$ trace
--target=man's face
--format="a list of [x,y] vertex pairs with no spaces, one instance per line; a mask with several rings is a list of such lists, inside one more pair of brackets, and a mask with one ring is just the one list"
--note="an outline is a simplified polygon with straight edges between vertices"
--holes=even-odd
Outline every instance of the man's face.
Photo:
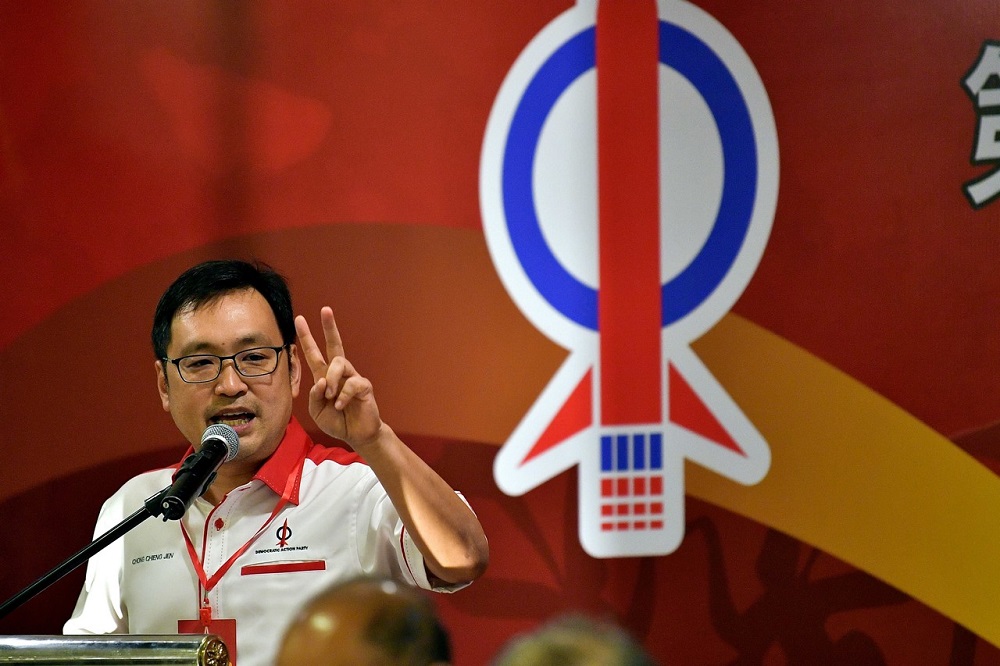
[[[293,398],[299,393],[300,367],[294,345],[281,352],[275,373],[257,377],[244,377],[237,372],[231,359],[224,361],[220,376],[213,381],[194,384],[183,382],[175,364],[157,361],[158,387],[163,408],[170,413],[179,430],[187,440],[197,447],[206,428],[213,423],[226,423],[235,429],[240,438],[239,452],[236,460],[259,467],[274,451],[282,438],[291,415]],[[253,347],[280,346],[283,342],[274,314],[264,297],[257,291],[250,289],[230,293],[197,308],[180,310],[173,318],[167,356],[173,358],[202,353],[228,356]]]

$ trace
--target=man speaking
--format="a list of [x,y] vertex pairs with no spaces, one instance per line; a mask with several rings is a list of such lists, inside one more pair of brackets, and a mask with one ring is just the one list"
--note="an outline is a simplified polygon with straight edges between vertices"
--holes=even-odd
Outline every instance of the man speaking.
[[[384,576],[426,589],[447,592],[461,588],[482,574],[488,563],[488,544],[480,523],[463,498],[396,436],[381,418],[371,383],[347,360],[331,308],[324,307],[319,314],[325,343],[321,349],[304,317],[294,317],[289,290],[283,278],[266,265],[237,261],[210,261],[187,270],[163,294],[155,312],[152,335],[158,388],[162,405],[196,453],[208,428],[224,423],[239,436],[236,454],[220,465],[206,491],[175,521],[146,521],[90,560],[84,586],[73,614],[64,627],[64,633],[211,633],[221,636],[241,666],[272,664],[286,625],[306,601],[335,582],[360,576]],[[158,492],[176,482],[175,467],[145,473],[131,479],[103,505],[94,533],[103,534]],[[314,443],[291,413],[302,376],[302,358],[314,381],[308,393],[308,412],[321,432],[350,444],[355,453]]]

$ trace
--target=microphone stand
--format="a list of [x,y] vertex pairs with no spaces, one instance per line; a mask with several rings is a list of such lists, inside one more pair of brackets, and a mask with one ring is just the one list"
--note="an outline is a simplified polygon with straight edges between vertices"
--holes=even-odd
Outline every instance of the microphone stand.
[[125,519],[116,526],[73,555],[33,583],[0,605],[0,619],[5,616],[73,570],[78,566],[150,517],[158,517],[164,512],[160,504],[162,499],[171,488],[167,487],[146,500],[143,507]]

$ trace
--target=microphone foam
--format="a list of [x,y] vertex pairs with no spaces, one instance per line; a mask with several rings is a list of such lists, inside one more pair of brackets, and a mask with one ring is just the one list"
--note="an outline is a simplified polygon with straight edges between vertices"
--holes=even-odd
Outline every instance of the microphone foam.
[[224,424],[212,424],[204,432],[201,439],[202,446],[210,439],[216,439],[222,441],[227,448],[226,462],[232,460],[237,454],[239,447],[239,436],[231,426]]

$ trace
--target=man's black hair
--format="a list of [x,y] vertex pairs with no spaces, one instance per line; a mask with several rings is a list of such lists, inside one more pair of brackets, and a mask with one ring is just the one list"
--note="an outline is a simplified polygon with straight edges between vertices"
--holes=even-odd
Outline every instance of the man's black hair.
[[166,358],[171,336],[171,326],[174,318],[179,311],[186,308],[196,308],[230,293],[250,289],[258,291],[269,304],[276,319],[284,345],[292,344],[295,338],[294,317],[290,293],[285,278],[265,263],[257,261],[250,262],[239,260],[213,260],[196,265],[179,276],[162,295],[155,310],[151,338],[154,353],[157,359]]

